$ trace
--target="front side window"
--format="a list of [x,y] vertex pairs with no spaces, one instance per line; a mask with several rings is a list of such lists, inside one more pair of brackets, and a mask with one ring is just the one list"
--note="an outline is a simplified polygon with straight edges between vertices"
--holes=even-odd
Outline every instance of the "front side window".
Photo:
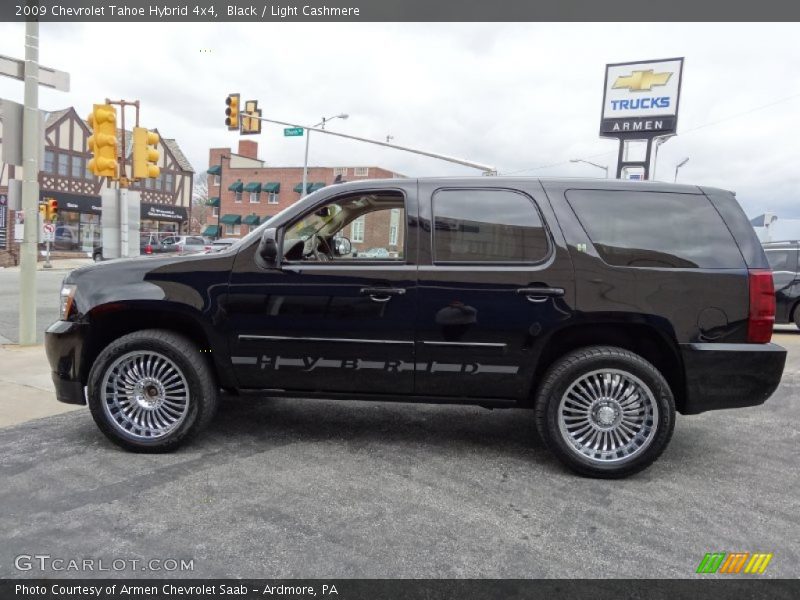
[[729,230],[716,210],[704,195],[637,191],[587,190],[569,190],[565,196],[601,258],[612,266],[664,268],[741,268],[745,263]]
[[548,237],[538,210],[531,197],[515,191],[486,189],[437,190],[432,199],[434,224],[433,233],[434,261],[438,263],[447,262],[461,262],[478,263],[489,262],[534,263],[544,259],[548,252]]
[[283,238],[284,258],[289,261],[304,260],[329,261],[372,261],[377,260],[402,261],[405,254],[405,204],[403,194],[393,191],[379,192],[346,196],[314,209],[287,228]]

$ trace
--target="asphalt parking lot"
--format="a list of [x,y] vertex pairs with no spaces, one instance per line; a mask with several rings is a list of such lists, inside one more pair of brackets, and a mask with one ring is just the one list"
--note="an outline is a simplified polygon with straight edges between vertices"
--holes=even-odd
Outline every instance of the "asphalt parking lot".
[[[116,575],[198,577],[461,577],[465,578],[560,577],[692,577],[706,551],[772,552],[774,557],[763,577],[797,577],[800,560],[800,520],[798,514],[800,443],[800,331],[786,327],[774,340],[791,350],[780,391],[762,407],[679,417],[671,445],[653,468],[625,481],[600,481],[580,478],[564,470],[539,443],[530,413],[465,407],[421,406],[376,403],[232,399],[224,402],[210,431],[187,448],[170,455],[136,455],[123,452],[104,440],[85,409],[0,429],[0,577],[106,577]],[[193,571],[143,574],[131,566],[117,572],[59,572],[15,569],[15,556],[40,554],[58,558],[115,560],[192,559]]]

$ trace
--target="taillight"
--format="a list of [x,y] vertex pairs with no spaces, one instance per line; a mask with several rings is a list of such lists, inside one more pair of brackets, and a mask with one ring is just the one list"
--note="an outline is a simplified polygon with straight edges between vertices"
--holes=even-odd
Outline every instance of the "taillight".
[[749,271],[749,298],[750,302],[747,339],[749,343],[768,343],[771,339],[775,318],[776,306],[772,273],[769,269],[755,269]]
[[151,245],[149,244],[147,244],[145,248],[145,253],[148,254],[148,255],[153,253],[153,249]]

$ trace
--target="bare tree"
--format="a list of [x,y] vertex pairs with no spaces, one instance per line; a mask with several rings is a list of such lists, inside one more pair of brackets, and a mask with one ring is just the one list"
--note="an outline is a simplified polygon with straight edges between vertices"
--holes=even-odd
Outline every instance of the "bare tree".
[[191,231],[199,233],[206,223],[209,212],[208,199],[208,185],[206,176],[195,179],[192,194],[192,216]]

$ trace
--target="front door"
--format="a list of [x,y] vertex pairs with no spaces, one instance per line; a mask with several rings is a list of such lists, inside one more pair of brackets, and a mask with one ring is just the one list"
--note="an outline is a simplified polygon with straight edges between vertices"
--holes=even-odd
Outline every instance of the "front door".
[[256,244],[242,250],[236,258],[225,309],[229,325],[232,362],[241,388],[320,392],[412,394],[414,377],[413,332],[417,299],[416,280],[416,181],[404,181],[389,189],[367,189],[321,201],[278,229],[280,269],[263,269],[255,261]]
[[416,347],[417,363],[415,392],[420,395],[512,400],[524,399],[531,390],[537,355],[548,335],[573,314],[574,292],[572,263],[558,227],[547,226],[555,222],[544,191],[536,181],[522,183],[519,189],[492,187],[490,178],[473,187],[448,187],[447,181],[421,184],[419,192],[421,214],[418,318]]

